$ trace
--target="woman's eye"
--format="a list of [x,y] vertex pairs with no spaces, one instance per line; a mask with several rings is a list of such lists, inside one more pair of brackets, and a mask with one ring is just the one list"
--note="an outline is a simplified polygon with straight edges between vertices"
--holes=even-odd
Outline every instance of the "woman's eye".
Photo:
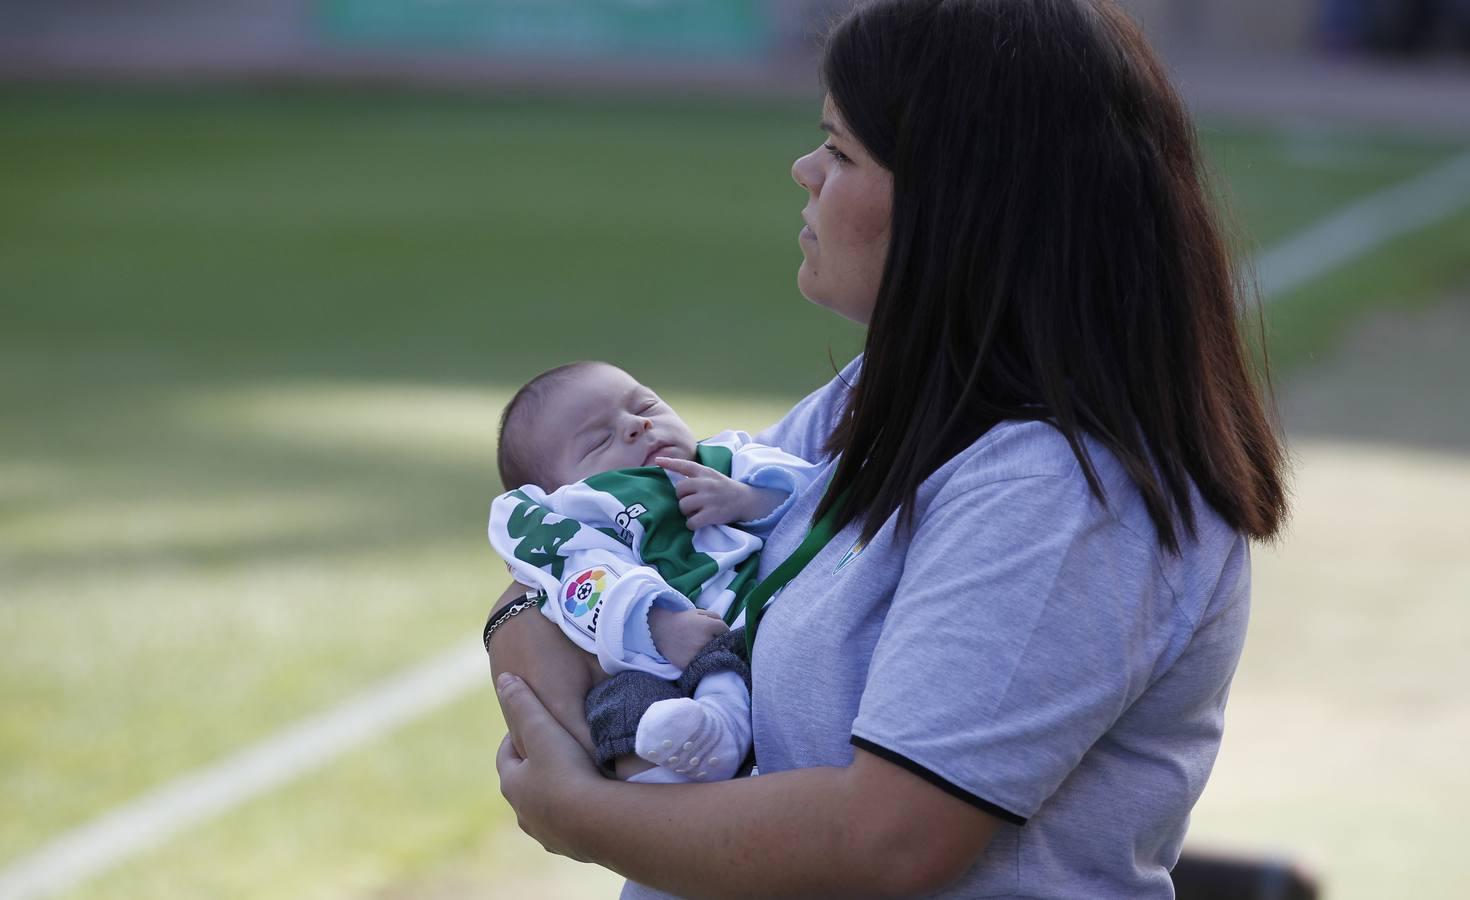
[[826,150],[840,163],[850,162],[850,158],[829,142],[823,145]]

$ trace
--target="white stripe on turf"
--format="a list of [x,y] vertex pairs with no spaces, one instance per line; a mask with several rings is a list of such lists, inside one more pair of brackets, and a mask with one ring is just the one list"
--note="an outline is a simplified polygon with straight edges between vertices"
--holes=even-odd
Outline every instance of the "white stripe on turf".
[[[0,900],[33,900],[74,886],[131,856],[159,845],[184,828],[199,824],[453,700],[466,691],[489,682],[483,648],[473,640],[465,647],[457,648],[209,767],[181,776],[142,797],[64,835],[0,871]],[[1440,221],[1470,203],[1470,153],[1416,178],[1374,194],[1319,222],[1258,257],[1255,265],[1265,298],[1275,298],[1396,237]]]
[[1369,196],[1333,214],[1258,256],[1254,264],[1263,299],[1270,302],[1398,237],[1442,221],[1470,204],[1470,153],[1466,153],[1422,175]]
[[64,891],[134,855],[161,844],[183,830],[203,822],[318,767],[375,738],[392,731],[480,686],[489,689],[489,670],[484,649],[477,640],[471,640],[420,665],[373,686],[336,707],[302,721],[219,762],[180,777],[64,835],[0,871],[0,899],[28,900]]

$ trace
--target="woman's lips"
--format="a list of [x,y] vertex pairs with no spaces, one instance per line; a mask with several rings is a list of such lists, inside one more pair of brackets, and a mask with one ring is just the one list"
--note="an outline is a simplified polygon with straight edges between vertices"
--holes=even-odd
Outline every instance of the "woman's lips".
[[817,240],[815,235],[810,226],[808,225],[803,227],[799,235],[799,240],[810,240],[815,242]]

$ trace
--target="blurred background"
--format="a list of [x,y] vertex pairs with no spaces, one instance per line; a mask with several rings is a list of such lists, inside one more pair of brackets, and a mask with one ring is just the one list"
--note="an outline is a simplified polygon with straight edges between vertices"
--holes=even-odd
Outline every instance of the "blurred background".
[[[503,731],[477,636],[505,572],[483,540],[499,407],[530,374],[574,358],[610,358],[660,390],[703,432],[764,427],[858,350],[860,332],[807,305],[793,287],[803,194],[788,178],[790,161],[820,142],[813,41],[845,3],[741,0],[0,0],[0,635],[0,898],[414,898],[610,896],[615,878],[547,855],[518,832],[496,789],[493,756]],[[1193,105],[1242,260],[1261,281],[1267,343],[1295,464],[1296,518],[1285,540],[1256,552],[1254,618],[1215,775],[1194,815],[1192,849],[1290,861],[1316,875],[1327,897],[1465,896],[1470,725],[1470,469],[1470,0],[1130,0]]]

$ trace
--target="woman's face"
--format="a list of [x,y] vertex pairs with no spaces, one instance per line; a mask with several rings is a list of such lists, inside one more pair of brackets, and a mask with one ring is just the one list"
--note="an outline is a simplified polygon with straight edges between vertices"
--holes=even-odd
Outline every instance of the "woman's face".
[[796,182],[808,191],[809,197],[803,216],[807,226],[798,237],[804,258],[798,274],[798,288],[807,299],[864,326],[871,320],[883,271],[889,239],[893,187],[891,174],[873,159],[849,131],[829,95],[824,102],[822,127],[830,135],[826,143],[795,161],[791,171]]

